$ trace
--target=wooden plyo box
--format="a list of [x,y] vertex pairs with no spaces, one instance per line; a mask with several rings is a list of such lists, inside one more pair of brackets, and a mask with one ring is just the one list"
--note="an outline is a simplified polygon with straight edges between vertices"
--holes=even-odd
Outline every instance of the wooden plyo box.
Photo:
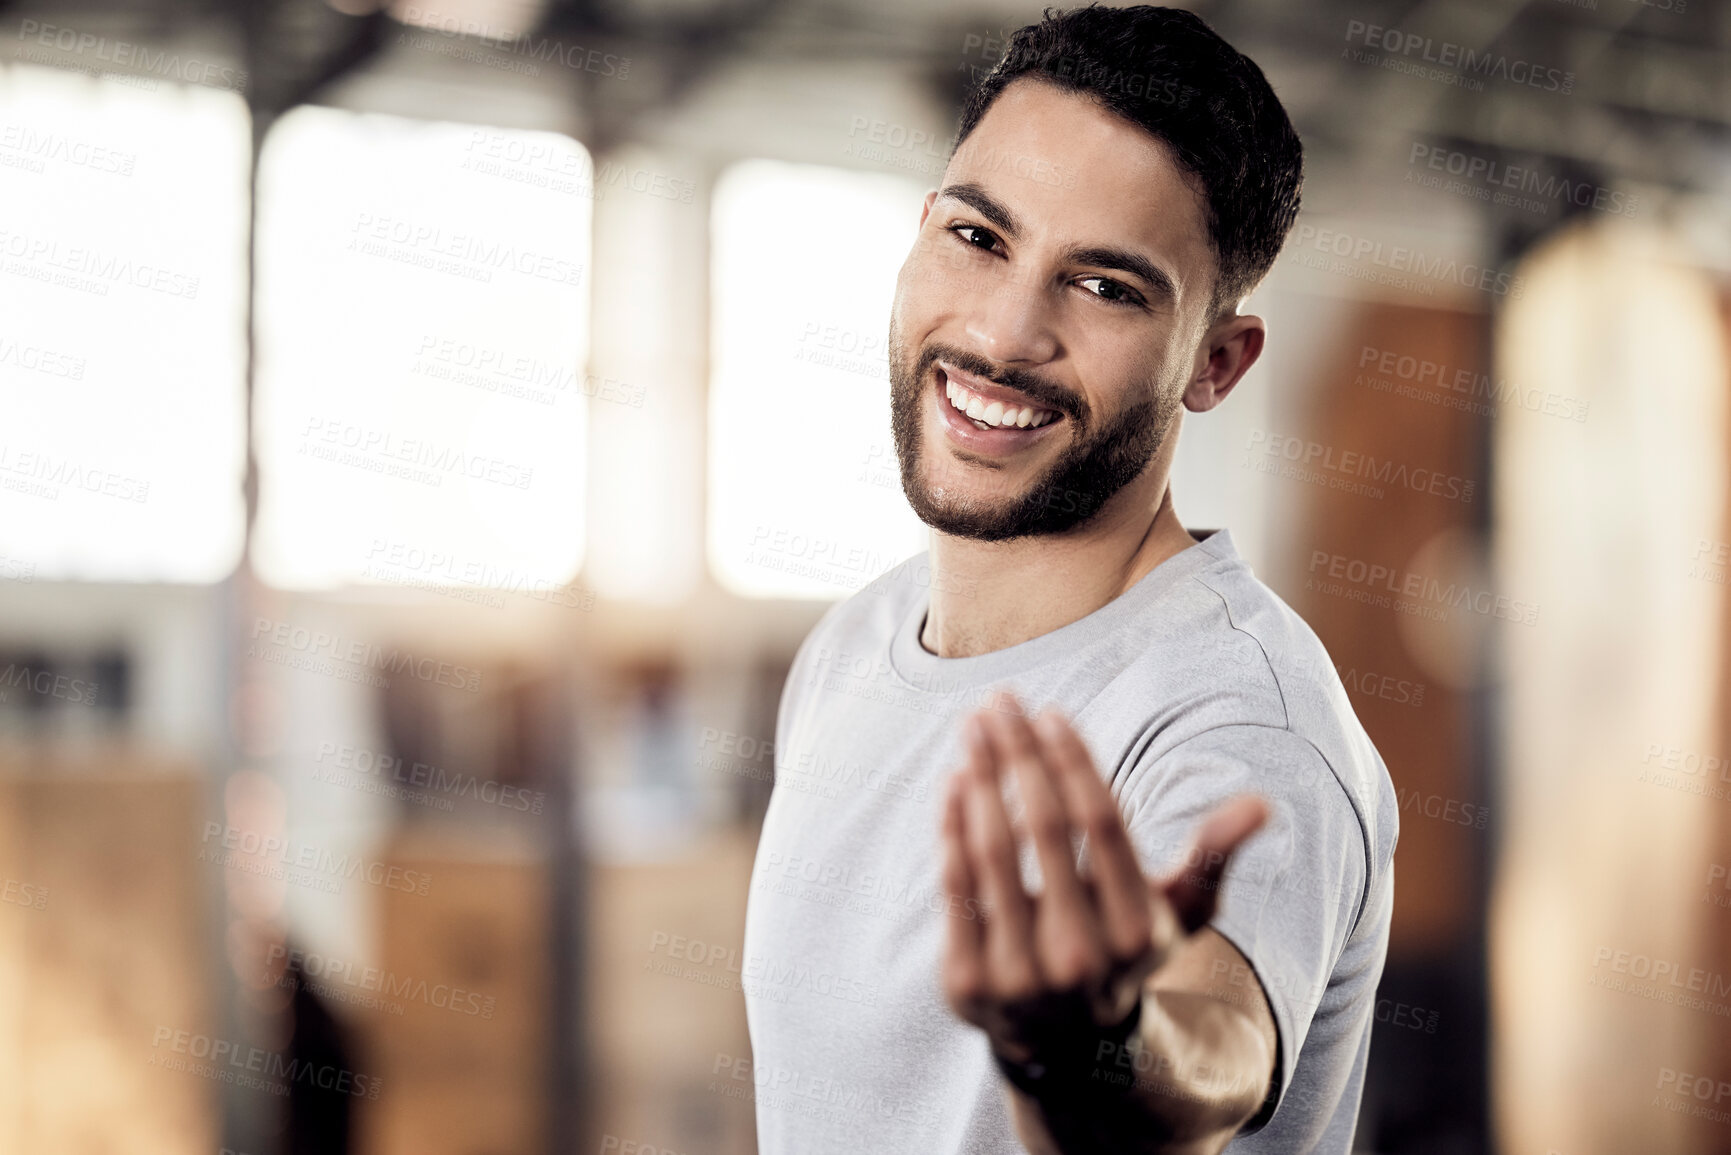
[[0,754],[0,1152],[110,1152],[116,1155],[208,1155],[219,1147],[218,1084],[159,1064],[170,1050],[155,1044],[164,1030],[209,1035],[215,1008],[209,980],[207,914],[213,880],[197,861],[205,784],[188,766],[152,764],[122,751],[67,766]]
[[404,832],[380,855],[386,863],[430,875],[426,895],[384,888],[379,905],[380,965],[385,974],[378,996],[394,1005],[388,1013],[368,1013],[364,1038],[367,1061],[384,1081],[379,1100],[362,1104],[358,1124],[359,1149],[367,1155],[540,1155],[544,1150],[549,1032],[549,900],[546,863],[530,850],[474,842],[463,835]]
[[717,1062],[751,1057],[741,978],[745,907],[756,844],[755,831],[731,827],[714,832],[676,861],[600,864],[591,869],[590,924],[586,932],[596,1115],[585,1151],[620,1151],[628,1143],[683,1155],[750,1155],[757,1150],[752,1083],[715,1078]]

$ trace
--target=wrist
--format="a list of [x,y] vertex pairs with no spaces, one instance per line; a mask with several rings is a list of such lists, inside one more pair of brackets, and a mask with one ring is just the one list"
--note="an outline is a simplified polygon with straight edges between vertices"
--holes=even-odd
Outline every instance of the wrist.
[[1038,1100],[1058,1089],[1073,1091],[1077,1086],[1097,1083],[1092,1073],[1097,1070],[1102,1055],[1123,1047],[1141,1029],[1142,999],[1138,998],[1125,1018],[1117,1024],[1104,1028],[1087,1028],[1047,1042],[1035,1048],[1029,1057],[1021,1059],[1008,1057],[995,1047],[991,1048],[994,1061],[1007,1081],[1025,1094]]

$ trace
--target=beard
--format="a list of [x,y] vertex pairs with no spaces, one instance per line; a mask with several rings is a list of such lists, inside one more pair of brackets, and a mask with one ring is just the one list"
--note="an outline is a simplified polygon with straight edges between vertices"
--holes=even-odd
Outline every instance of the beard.
[[[1181,402],[1178,389],[1161,389],[1098,424],[1086,401],[1025,370],[1001,367],[958,347],[934,343],[924,346],[911,366],[893,318],[889,335],[892,425],[903,491],[916,514],[930,527],[953,536],[991,542],[1062,533],[1088,522],[1117,493],[1143,472],[1162,444]],[[969,498],[961,483],[967,475],[984,476],[1001,467],[991,459],[937,445],[939,484],[928,484],[924,468],[923,422],[928,403],[927,375],[939,357],[961,370],[1023,392],[1040,405],[1063,412],[1074,430],[1069,446],[1023,492],[996,499]]]

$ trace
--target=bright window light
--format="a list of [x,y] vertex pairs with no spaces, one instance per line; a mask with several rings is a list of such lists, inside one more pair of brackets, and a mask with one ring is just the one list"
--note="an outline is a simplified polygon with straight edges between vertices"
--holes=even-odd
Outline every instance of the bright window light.
[[159,81],[131,84],[48,68],[0,65],[0,398],[0,575],[30,567],[36,580],[215,582],[233,570],[243,541],[245,294],[250,125],[244,100],[232,93]]
[[592,183],[587,152],[567,137],[303,107],[284,116],[266,139],[259,178],[259,241],[255,432],[261,477],[254,560],[263,579],[282,588],[315,589],[350,583],[442,588],[471,586],[544,592],[573,578],[582,561],[585,458]]
[[914,241],[924,186],[898,177],[756,160],[734,164],[719,180],[713,198],[713,235],[708,547],[711,570],[726,589],[747,596],[834,599],[847,596],[888,568],[926,547],[927,534],[901,492],[891,432],[886,343],[896,275]]
[[[478,40],[513,41],[523,50],[531,50],[539,46],[527,36],[541,18],[546,0],[391,0],[388,6],[391,17],[401,23],[435,31],[446,37],[467,36]],[[369,0],[337,0],[336,5],[341,11]]]

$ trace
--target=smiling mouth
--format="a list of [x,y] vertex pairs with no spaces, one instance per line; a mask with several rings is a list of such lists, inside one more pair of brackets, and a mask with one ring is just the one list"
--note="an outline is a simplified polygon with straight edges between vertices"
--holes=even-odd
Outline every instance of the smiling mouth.
[[[1003,387],[982,379],[967,376],[940,363],[937,367],[947,401],[960,417],[979,430],[1033,430],[1047,425],[1063,416],[1059,411],[1028,402]],[[963,376],[969,384],[957,379]]]
[[969,390],[950,379],[945,384],[947,398],[952,406],[963,413],[980,429],[1003,428],[1036,428],[1056,419],[1059,415],[1056,411],[1033,406],[1011,407],[996,399],[987,404],[980,395]]

